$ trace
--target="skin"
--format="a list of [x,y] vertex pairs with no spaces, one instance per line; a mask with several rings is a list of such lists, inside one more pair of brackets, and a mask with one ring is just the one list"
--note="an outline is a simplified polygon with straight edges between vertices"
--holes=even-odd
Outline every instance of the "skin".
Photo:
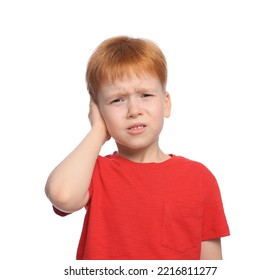
[[222,252],[221,239],[219,238],[211,240],[203,241],[202,240],[201,247],[201,260],[222,260]]
[[[91,124],[91,129],[81,142],[50,174],[45,187],[46,194],[54,206],[64,212],[72,213],[86,206],[89,197],[88,190],[96,160],[104,143],[112,137],[116,141],[119,156],[124,157],[132,161],[143,163],[150,162],[162,162],[168,159],[169,155],[165,154],[159,147],[159,136],[163,126],[164,118],[170,117],[171,105],[170,95],[162,87],[161,83],[156,77],[149,75],[140,78],[133,75],[116,81],[112,84],[103,84],[97,94],[97,99],[98,105],[91,100],[88,116]],[[201,252],[201,259],[222,259],[221,244],[220,239],[202,241]]]
[[132,77],[117,81],[113,84],[107,84],[103,85],[98,95],[98,102],[100,111],[109,133],[116,141],[118,148],[118,154],[121,156],[137,162],[162,162],[170,157],[161,151],[158,142],[160,133],[162,129],[165,116],[169,118],[171,106],[170,97],[168,93],[163,91],[160,81],[152,76],[144,77],[140,79],[133,75]]

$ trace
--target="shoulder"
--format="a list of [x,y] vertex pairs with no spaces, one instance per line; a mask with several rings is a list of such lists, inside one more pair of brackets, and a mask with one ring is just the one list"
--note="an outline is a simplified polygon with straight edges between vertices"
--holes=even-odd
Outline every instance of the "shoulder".
[[116,162],[115,163],[117,162],[115,154],[109,154],[107,155],[99,155],[97,159],[97,163],[100,164],[106,164],[104,165],[108,164]]
[[200,173],[212,174],[208,168],[202,163],[201,162],[186,158],[187,157],[172,155],[172,157],[174,160],[174,162],[179,166],[177,167],[187,168],[191,169]]
[[216,185],[217,183],[216,177],[214,175],[210,170],[205,164],[198,161],[192,160],[185,157],[179,156],[173,156],[174,158],[175,165],[175,169],[179,172],[186,174],[186,177],[190,175],[194,177],[198,180],[200,180],[200,183],[204,185],[212,184]]
[[94,169],[95,173],[102,172],[108,172],[112,170],[119,170],[121,162],[118,159],[115,155],[116,154],[110,154],[106,155],[99,155],[96,161],[96,163]]

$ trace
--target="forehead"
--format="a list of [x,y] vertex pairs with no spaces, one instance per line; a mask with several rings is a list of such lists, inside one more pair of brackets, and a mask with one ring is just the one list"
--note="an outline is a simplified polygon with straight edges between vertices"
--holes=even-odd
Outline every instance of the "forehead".
[[160,80],[155,76],[150,74],[140,75],[141,76],[134,74],[128,76],[127,75],[110,82],[111,81],[109,81],[102,83],[100,87],[99,94],[108,94],[112,92],[116,93],[119,92],[123,92],[128,93],[140,90],[157,90],[162,87],[161,86]]

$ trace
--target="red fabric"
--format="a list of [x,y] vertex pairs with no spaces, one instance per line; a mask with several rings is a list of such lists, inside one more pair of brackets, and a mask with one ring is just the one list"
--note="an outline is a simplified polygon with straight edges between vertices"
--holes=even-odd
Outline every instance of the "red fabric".
[[173,156],[167,161],[160,163],[135,163],[114,154],[106,157],[99,157],[96,163],[91,183],[89,188],[90,196],[79,245],[77,252],[77,259],[184,259],[196,260],[200,258],[201,241],[213,239],[229,235],[229,230],[224,212],[219,188],[215,178],[204,165],[178,156]]
[[62,217],[66,216],[72,213],[67,213],[63,212],[55,207],[53,205],[53,209],[56,214]]

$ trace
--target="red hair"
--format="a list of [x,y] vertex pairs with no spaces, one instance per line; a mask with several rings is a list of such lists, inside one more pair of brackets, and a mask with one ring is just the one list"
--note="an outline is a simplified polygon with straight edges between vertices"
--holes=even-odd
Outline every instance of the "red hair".
[[87,86],[89,93],[94,100],[96,100],[96,96],[100,88],[103,83],[114,83],[114,80],[121,79],[125,76],[129,77],[132,73],[137,75],[139,77],[148,73],[156,76],[160,81],[165,91],[167,79],[167,65],[165,57],[160,48],[153,42],[149,40],[124,36],[119,36],[110,38],[102,42],[96,49],[90,58],[87,66],[86,77]]

